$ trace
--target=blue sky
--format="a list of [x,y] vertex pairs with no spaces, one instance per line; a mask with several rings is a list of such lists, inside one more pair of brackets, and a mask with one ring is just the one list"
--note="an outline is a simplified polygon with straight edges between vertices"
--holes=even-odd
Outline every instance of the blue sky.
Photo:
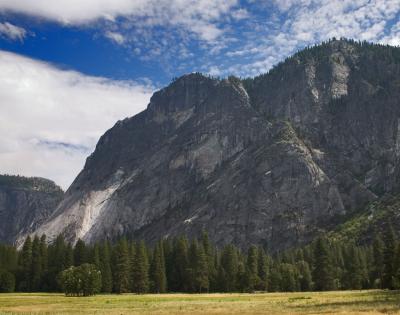
[[[145,108],[153,91],[169,83],[172,78],[190,72],[198,71],[218,76],[254,76],[267,71],[275,64],[305,46],[315,44],[335,36],[400,45],[400,0],[394,0],[152,0],[37,0],[33,1],[15,0],[0,0],[0,118],[0,131],[9,137],[0,141],[0,173],[15,173],[50,177],[66,188],[82,167],[86,156],[92,151],[99,136],[119,119],[133,115]],[[51,163],[54,159],[61,161],[57,167]]]

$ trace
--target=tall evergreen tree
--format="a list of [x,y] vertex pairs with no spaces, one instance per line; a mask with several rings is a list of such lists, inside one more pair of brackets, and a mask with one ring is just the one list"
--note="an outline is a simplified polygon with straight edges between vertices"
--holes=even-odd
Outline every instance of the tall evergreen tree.
[[253,246],[251,246],[248,251],[247,259],[246,264],[246,280],[247,284],[246,287],[246,291],[253,292],[258,285],[259,285],[260,281],[258,274],[258,252],[257,247]]
[[41,265],[42,273],[42,277],[41,290],[44,291],[48,291],[48,285],[47,281],[46,276],[48,273],[48,248],[46,240],[46,235],[43,234],[40,239],[40,251],[41,259],[42,267]]
[[149,289],[149,266],[146,248],[144,242],[142,241],[137,244],[135,256],[134,266],[132,280],[133,278],[133,291],[140,294],[147,293]]
[[150,268],[150,281],[151,285],[150,285],[152,293],[162,293],[166,292],[167,284],[165,269],[165,262],[162,244],[157,244],[154,248],[154,250]]
[[232,245],[226,245],[222,251],[221,260],[221,267],[223,268],[225,276],[225,282],[223,286],[226,292],[233,292],[237,291],[237,286],[238,260],[238,256],[237,249]]
[[393,281],[395,274],[394,266],[395,260],[396,240],[395,235],[393,229],[390,224],[385,236],[385,242],[383,266],[382,287],[388,289],[394,289],[394,285]]
[[372,283],[373,283],[375,288],[382,288],[383,281],[384,265],[384,244],[382,239],[380,235],[378,234],[377,234],[373,242],[373,268],[371,278]]
[[193,240],[190,249],[190,256],[189,263],[190,261],[192,291],[198,292],[209,291],[209,270],[208,261],[203,245],[198,243],[197,240]]
[[114,291],[117,293],[124,293],[129,292],[130,282],[130,270],[128,246],[126,239],[121,239],[118,243],[114,248],[113,255],[115,261],[114,264],[114,273],[113,277],[114,281]]
[[314,264],[315,262],[313,273],[313,277],[315,285],[315,290],[320,291],[325,291],[334,289],[332,265],[327,242],[326,239],[319,237],[314,246]]
[[110,261],[110,249],[109,244],[106,240],[99,249],[100,255],[100,265],[99,269],[101,273],[102,281],[102,285],[101,292],[108,293],[112,291],[113,286],[112,279],[112,275]]
[[189,280],[188,273],[189,264],[188,257],[188,241],[185,237],[181,237],[174,241],[174,246],[172,256],[172,267],[170,280],[168,280],[172,291],[176,291],[177,292],[182,291],[186,291],[189,289],[188,286],[190,282]]
[[36,292],[41,290],[41,283],[43,274],[43,270],[42,268],[43,266],[41,252],[41,247],[40,240],[38,236],[35,236],[32,245],[32,255],[31,276],[32,281],[31,284],[31,290]]
[[27,292],[31,290],[32,278],[31,274],[32,258],[32,243],[31,238],[32,237],[28,236],[25,241],[22,250],[20,258],[20,263],[21,276],[22,278],[20,282],[20,287],[18,288],[22,291],[27,291]]
[[83,240],[79,239],[78,240],[74,249],[74,264],[75,266],[79,266],[83,264],[88,262],[88,255],[87,251],[86,246]]
[[260,246],[258,249],[258,274],[259,282],[256,288],[258,290],[262,291],[266,291],[268,288],[269,265],[269,262],[268,257],[265,252]]

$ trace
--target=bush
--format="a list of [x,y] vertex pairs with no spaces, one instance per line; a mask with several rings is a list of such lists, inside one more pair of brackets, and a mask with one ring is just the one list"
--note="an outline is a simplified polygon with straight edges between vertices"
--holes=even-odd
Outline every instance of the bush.
[[4,270],[0,270],[0,293],[9,293],[14,292],[15,288],[15,278],[13,274],[9,272]]
[[99,270],[97,270],[95,265],[89,264],[83,264],[77,267],[71,267],[61,272],[58,279],[60,285],[64,292],[68,296],[89,296],[94,295],[100,291],[101,287],[101,274]]

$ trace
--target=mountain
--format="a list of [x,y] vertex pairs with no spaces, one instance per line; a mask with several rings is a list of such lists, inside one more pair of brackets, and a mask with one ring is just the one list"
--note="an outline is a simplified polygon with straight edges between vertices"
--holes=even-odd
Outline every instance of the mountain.
[[123,235],[151,242],[161,238],[184,234],[191,236],[206,230],[213,241],[219,245],[231,242],[242,247],[258,243],[274,251],[307,243],[321,232],[333,230],[352,216],[384,196],[399,193],[400,121],[400,48],[343,40],[332,40],[320,45],[303,50],[278,65],[267,74],[243,80],[233,77],[218,79],[195,73],[183,76],[154,94],[146,110],[135,116],[118,122],[101,137],[94,152],[87,160],[84,168],[67,191],[63,200],[55,212],[35,233],[47,233],[50,240],[62,231],[68,240],[74,242],[79,238],[89,242],[105,238],[114,239]]
[[8,243],[12,243],[20,236],[32,232],[40,226],[53,212],[63,197],[63,191],[51,181],[43,178],[34,177],[30,178],[19,176],[0,175],[0,242]]

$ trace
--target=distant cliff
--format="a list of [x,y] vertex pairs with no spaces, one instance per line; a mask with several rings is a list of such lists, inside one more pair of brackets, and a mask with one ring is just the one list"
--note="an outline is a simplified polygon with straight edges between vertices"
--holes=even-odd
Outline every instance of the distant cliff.
[[51,215],[63,197],[63,191],[51,181],[43,178],[29,178],[17,176],[0,175],[0,242],[13,243],[18,236],[27,234],[33,231]]

